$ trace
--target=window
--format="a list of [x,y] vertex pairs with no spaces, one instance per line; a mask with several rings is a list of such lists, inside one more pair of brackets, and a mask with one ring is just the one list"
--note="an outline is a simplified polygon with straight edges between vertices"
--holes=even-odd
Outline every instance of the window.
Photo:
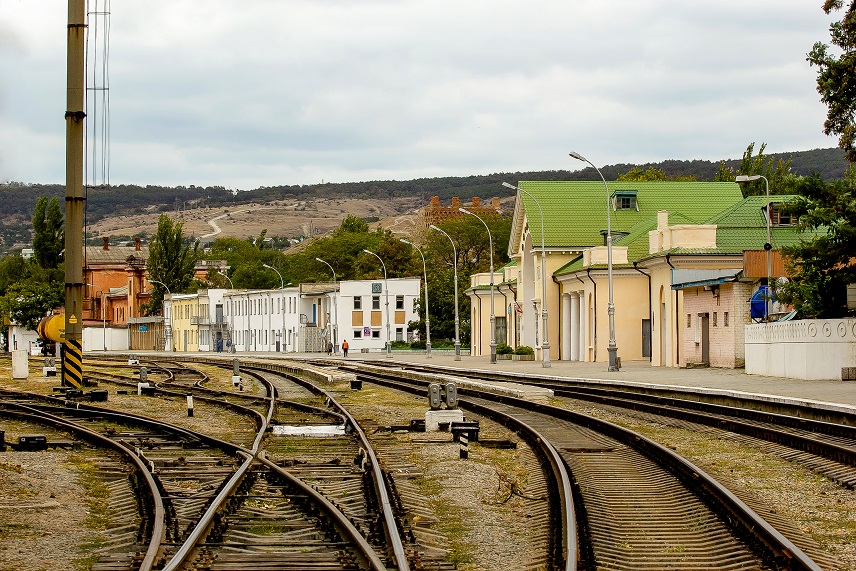
[[356,295],[353,299],[354,302],[353,307],[354,310],[361,310],[362,308],[362,298]]
[[625,191],[617,191],[613,193],[613,210],[638,210],[637,199],[637,191],[633,190],[629,190]]
[[686,327],[689,328],[691,328],[691,314],[687,314],[687,323]]
[[375,310],[379,310],[380,308],[380,296],[372,296],[372,309]]
[[380,337],[380,331],[378,330],[372,330],[372,338],[375,339],[379,339]]
[[782,212],[779,205],[773,204],[771,202],[770,209],[770,222],[772,226],[788,226],[792,225],[792,219],[789,213]]
[[729,312],[724,312],[723,325],[724,327],[728,327],[729,325]]
[[397,329],[396,327],[396,341],[404,341],[404,333],[403,328],[398,327]]
[[404,308],[404,296],[402,295],[397,295],[396,298],[396,310],[403,310]]
[[712,325],[713,327],[717,327],[718,312],[714,312],[712,316]]
[[362,330],[356,329],[353,332],[353,338],[356,339],[361,339],[362,337]]

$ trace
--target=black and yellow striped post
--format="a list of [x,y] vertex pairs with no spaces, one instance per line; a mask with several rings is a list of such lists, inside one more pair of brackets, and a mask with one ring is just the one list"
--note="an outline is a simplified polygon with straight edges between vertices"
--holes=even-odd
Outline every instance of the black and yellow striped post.
[[82,389],[83,383],[82,360],[82,343],[78,340],[67,340],[63,346],[62,384],[66,386],[72,386],[78,389]]

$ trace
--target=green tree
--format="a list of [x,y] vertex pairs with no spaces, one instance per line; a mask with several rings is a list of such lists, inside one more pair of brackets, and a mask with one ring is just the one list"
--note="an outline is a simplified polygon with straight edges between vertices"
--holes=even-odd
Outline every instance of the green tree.
[[43,269],[33,260],[27,261],[19,256],[9,256],[0,261],[0,314],[7,316],[13,321],[35,331],[38,321],[52,310],[64,305],[64,268]]
[[57,198],[49,198],[42,195],[38,200],[35,207],[32,221],[34,232],[33,244],[34,256],[38,264],[43,268],[56,268],[62,260],[64,248],[64,218]]
[[[177,293],[186,292],[193,283],[195,266],[202,256],[198,240],[186,241],[183,234],[183,222],[175,222],[164,213],[158,220],[158,230],[151,240],[147,265],[147,269],[150,279],[161,282],[166,285],[171,293]],[[165,291],[160,284],[155,283],[151,300],[143,309],[147,316],[161,312]]]
[[[818,66],[817,89],[822,101],[828,108],[827,118],[824,124],[824,134],[839,136],[839,147],[844,150],[849,161],[856,162],[856,2],[851,1],[849,7],[845,9],[843,19],[830,25],[831,43],[841,49],[841,53],[838,57],[830,52],[830,47],[822,42],[815,43],[812,50],[807,54],[807,61],[813,66]],[[844,0],[824,0],[823,10],[827,13],[844,8]]]
[[831,318],[846,315],[846,286],[856,282],[856,197],[856,176],[827,183],[816,173],[799,181],[798,188],[801,195],[788,203],[787,210],[799,220],[799,229],[805,233],[805,239],[793,246],[781,248],[791,278],[786,283],[775,286],[776,297],[781,301],[793,305],[803,318]]
[[[793,191],[795,175],[791,172],[791,159],[775,161],[773,157],[765,156],[766,143],[762,143],[757,154],[753,156],[755,143],[751,142],[748,146],[742,157],[740,165],[736,174],[743,175],[762,175],[768,180],[770,194],[776,194],[789,193]],[[762,180],[741,183],[741,188],[744,197],[754,195],[766,195],[766,183]],[[735,176],[732,170],[722,162],[716,178],[717,181],[735,181]]]
[[667,176],[664,170],[651,166],[644,170],[640,167],[634,166],[631,170],[626,173],[618,175],[617,181],[633,181],[640,182],[663,181],[694,181],[697,179],[693,176]]

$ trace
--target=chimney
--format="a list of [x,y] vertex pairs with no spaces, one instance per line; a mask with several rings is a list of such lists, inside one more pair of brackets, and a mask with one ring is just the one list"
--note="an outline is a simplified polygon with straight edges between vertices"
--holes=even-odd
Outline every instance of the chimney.
[[437,207],[440,205],[440,201],[439,196],[432,196],[430,200],[430,205],[433,207]]
[[658,210],[657,215],[657,222],[658,230],[664,230],[668,228],[668,216],[669,214],[667,210]]
[[103,238],[103,249],[104,251],[108,251],[109,249],[109,237],[105,236]]
[[141,239],[140,237],[136,237],[135,240],[135,249],[136,251],[140,251],[141,249]]
[[473,197],[472,200],[472,206],[477,208],[478,207],[480,206],[480,198],[478,197]]
[[491,201],[491,205],[494,210],[498,212],[500,209],[500,200],[498,197],[494,197]]
[[456,209],[460,207],[460,201],[459,197],[453,197],[452,200],[452,207]]

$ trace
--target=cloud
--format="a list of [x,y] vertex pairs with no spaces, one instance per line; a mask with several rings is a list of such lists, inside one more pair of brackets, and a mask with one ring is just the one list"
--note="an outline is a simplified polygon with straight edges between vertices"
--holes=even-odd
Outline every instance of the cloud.
[[[600,164],[677,159],[738,157],[750,141],[767,142],[770,150],[801,150],[837,144],[821,132],[825,111],[814,90],[814,72],[804,60],[813,42],[827,39],[830,18],[819,7],[801,0],[692,2],[669,0],[488,1],[414,0],[249,0],[239,4],[223,1],[151,0],[111,5],[109,62],[111,171],[114,181],[147,184],[210,184],[243,189],[266,185],[478,174],[501,171],[581,168],[567,160],[567,151],[575,149]],[[6,106],[0,109],[0,124],[31,135],[22,140],[57,137],[51,148],[63,145],[65,2],[0,0],[20,57],[0,59],[0,79]],[[45,157],[35,146],[2,163],[12,178],[40,182],[64,172],[63,156]],[[0,159],[13,153],[4,141]]]

